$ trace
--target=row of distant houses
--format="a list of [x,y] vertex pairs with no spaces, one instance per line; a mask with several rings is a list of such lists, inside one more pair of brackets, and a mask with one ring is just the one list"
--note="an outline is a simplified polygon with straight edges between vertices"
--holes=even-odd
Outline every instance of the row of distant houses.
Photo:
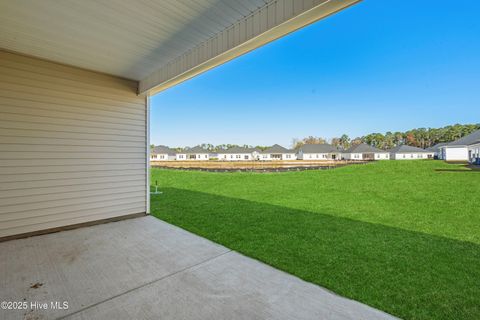
[[367,160],[412,159],[426,159],[434,157],[434,153],[430,151],[414,147],[406,146],[401,146],[387,151],[378,149],[366,144],[361,144],[353,147],[347,150],[340,150],[332,145],[328,144],[305,144],[297,150],[288,149],[279,145],[275,145],[264,150],[254,148],[234,147],[230,149],[216,152],[211,152],[200,147],[196,147],[186,150],[178,152],[165,146],[155,146],[151,152],[151,161],[171,161],[175,160],[184,161],[203,161],[207,160],[232,161],[248,161],[257,160],[261,161],[290,160],[310,160],[314,161],[329,160],[354,160],[363,161]]
[[194,160],[201,161],[214,159],[224,161],[243,161],[262,160],[266,161],[281,160],[293,160],[297,159],[296,155],[296,151],[287,149],[279,145],[275,145],[264,150],[256,148],[234,147],[226,150],[222,150],[215,152],[209,151],[198,146],[190,149],[177,152],[177,151],[165,146],[157,146],[152,149],[150,158],[154,161],[178,160],[183,161]]
[[164,161],[173,160],[186,161],[190,160],[199,161],[211,160],[228,161],[247,161],[258,160],[262,161],[289,160],[310,160],[314,161],[325,160],[356,160],[360,161],[379,160],[408,160],[431,159],[436,158],[451,161],[464,161],[477,162],[480,157],[479,153],[480,145],[480,130],[470,135],[456,141],[449,143],[440,144],[428,149],[423,149],[411,146],[401,145],[389,150],[382,150],[371,146],[367,144],[361,144],[354,146],[347,150],[340,150],[334,146],[329,144],[308,144],[304,145],[297,150],[287,149],[277,144],[264,150],[255,148],[235,147],[229,149],[216,152],[209,151],[200,147],[196,147],[186,150],[178,152],[165,146],[155,146],[151,152],[151,161]]

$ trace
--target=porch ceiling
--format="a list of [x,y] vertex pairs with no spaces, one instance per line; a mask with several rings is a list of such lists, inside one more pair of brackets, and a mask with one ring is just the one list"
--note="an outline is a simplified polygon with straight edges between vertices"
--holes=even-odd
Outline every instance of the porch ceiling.
[[271,0],[251,0],[247,1],[229,0],[156,0],[152,1],[146,0],[127,1],[119,0],[85,0],[79,1],[37,0],[19,0],[17,1],[0,1],[0,47],[13,51],[67,64],[136,80],[141,80],[156,69],[189,49],[194,45],[206,40]]
[[0,48],[74,66],[140,81],[140,92],[162,90],[246,52],[355,3],[361,0],[144,0],[129,1],[117,0],[85,0],[81,1],[33,0],[18,0],[14,1],[0,1]]

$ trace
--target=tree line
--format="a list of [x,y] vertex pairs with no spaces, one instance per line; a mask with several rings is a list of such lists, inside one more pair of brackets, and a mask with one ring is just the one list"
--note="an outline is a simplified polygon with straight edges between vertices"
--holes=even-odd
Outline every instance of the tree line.
[[[459,124],[451,125],[439,128],[417,128],[402,132],[386,132],[385,134],[379,133],[371,133],[364,136],[351,139],[348,135],[344,134],[339,137],[330,138],[330,143],[335,146],[342,149],[347,149],[358,144],[365,143],[380,149],[389,149],[401,145],[407,145],[422,148],[428,148],[433,146],[438,143],[454,141],[475,131],[480,129],[480,123],[478,124]],[[310,136],[305,138],[292,140],[292,146],[296,149],[305,144],[317,144],[328,143],[326,138]]]
[[[198,145],[197,146],[209,151],[210,152],[219,152],[223,150],[227,150],[234,147],[255,148],[259,149],[260,150],[264,150],[268,148],[270,146],[255,146],[244,144],[245,145],[229,144],[225,144],[215,145],[207,143],[203,143]],[[193,147],[186,146],[184,147],[173,147],[172,149],[176,151],[176,152],[180,152],[191,149]],[[152,149],[156,146],[153,144],[150,145]]]
[[[264,150],[268,148],[268,146],[255,146],[244,144],[245,145],[229,144],[224,144],[216,145],[205,143],[198,145],[202,148],[212,152],[216,152],[224,150],[227,150],[234,147],[253,148],[258,148],[256,149]],[[186,147],[182,149],[184,150],[189,148],[187,147]]]

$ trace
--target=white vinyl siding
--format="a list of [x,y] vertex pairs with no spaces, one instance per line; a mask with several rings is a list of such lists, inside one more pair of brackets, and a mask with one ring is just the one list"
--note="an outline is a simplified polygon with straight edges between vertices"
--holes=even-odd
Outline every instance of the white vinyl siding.
[[146,111],[145,98],[136,95],[137,82],[127,80],[0,51],[0,237],[132,214],[146,212]]
[[151,153],[150,158],[151,161],[168,161],[175,160],[175,156],[174,155],[166,154],[159,154]]
[[375,153],[375,160],[389,160],[390,156],[389,153]]
[[347,160],[363,160],[363,156],[362,153],[351,153],[347,152],[342,154],[342,157]]
[[279,153],[275,153],[273,154],[262,154],[259,156],[259,160],[264,161],[272,161],[291,160],[296,160],[296,154],[292,153],[285,153],[277,154]]
[[334,160],[338,160],[341,159],[341,155],[342,154],[333,152],[327,153],[318,153],[308,152],[304,153],[303,151],[299,151],[299,152],[295,159],[301,160],[305,160],[318,161],[322,160],[326,161],[326,160],[330,161],[336,159]]
[[429,153],[391,153],[390,157],[394,160],[411,160],[426,159],[432,158],[433,158],[433,152]]
[[186,154],[184,158],[180,157],[177,154],[177,160],[183,160],[196,161],[200,161],[209,160],[209,155],[207,154]]
[[218,159],[222,161],[247,161],[254,160],[254,156],[250,153],[230,154],[221,153],[219,154],[218,155]]
[[467,161],[468,159],[468,148],[466,147],[462,147],[448,146],[446,147],[445,148],[445,160],[448,161]]

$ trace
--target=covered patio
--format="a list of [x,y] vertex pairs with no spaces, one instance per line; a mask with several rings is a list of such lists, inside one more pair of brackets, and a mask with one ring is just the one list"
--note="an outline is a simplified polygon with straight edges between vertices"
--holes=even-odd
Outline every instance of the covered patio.
[[[227,319],[393,319],[393,317],[365,305],[339,296],[327,290],[299,279],[152,217],[148,216],[0,243],[1,301],[11,301],[28,302],[28,310],[0,310],[1,319]],[[50,302],[57,302],[61,306],[66,300],[68,308],[61,310],[51,309]],[[48,303],[48,310],[31,308],[31,302]]]

